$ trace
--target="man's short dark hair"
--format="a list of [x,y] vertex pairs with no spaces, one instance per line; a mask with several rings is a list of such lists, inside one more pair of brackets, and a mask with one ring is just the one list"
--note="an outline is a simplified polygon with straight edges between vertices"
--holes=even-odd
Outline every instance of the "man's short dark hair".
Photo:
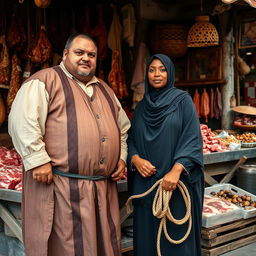
[[82,37],[87,39],[91,41],[95,44],[96,48],[98,48],[97,45],[97,44],[93,37],[92,38],[89,34],[85,33],[75,33],[71,35],[70,35],[66,42],[65,47],[65,49],[69,50],[74,39],[78,37]]

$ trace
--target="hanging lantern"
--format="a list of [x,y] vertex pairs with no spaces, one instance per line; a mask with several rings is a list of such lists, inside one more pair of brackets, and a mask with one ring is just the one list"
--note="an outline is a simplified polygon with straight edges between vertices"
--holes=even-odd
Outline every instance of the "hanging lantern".
[[187,42],[187,46],[190,47],[203,47],[214,46],[219,45],[219,38],[217,30],[213,24],[209,22],[209,16],[197,16],[196,18],[196,22],[190,29],[188,33]]
[[37,7],[41,8],[45,8],[48,7],[51,1],[52,0],[34,0],[35,3]]

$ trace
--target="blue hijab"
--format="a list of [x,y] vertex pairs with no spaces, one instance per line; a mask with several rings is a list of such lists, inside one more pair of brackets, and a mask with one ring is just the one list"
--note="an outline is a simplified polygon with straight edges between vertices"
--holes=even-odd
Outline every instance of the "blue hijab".
[[[203,165],[202,146],[202,142],[199,121],[190,95],[186,92],[176,88],[174,85],[175,77],[175,71],[173,62],[166,55],[160,54],[156,54],[149,58],[146,68],[145,89],[144,97],[140,103],[136,107],[132,121],[132,126],[129,132],[128,143],[128,162],[133,155],[137,154],[141,157],[150,161],[157,169],[156,177],[160,178],[171,169],[174,163],[178,162],[184,165],[188,171],[192,170],[196,164],[201,170]],[[168,77],[166,86],[159,90],[154,89],[150,84],[148,78],[148,70],[151,63],[156,58],[162,62],[167,71]]]
[[[187,93],[178,89],[174,87],[175,75],[175,70],[174,65],[170,58],[165,55],[161,54],[156,54],[149,58],[146,68],[145,89],[145,93],[143,101],[141,103],[143,106],[143,117],[145,122],[149,125],[157,126],[160,125],[162,121],[176,109],[178,103],[185,97]],[[154,88],[149,84],[148,75],[148,71],[149,67],[152,61],[157,58],[162,62],[166,69],[168,74],[168,78],[167,83],[165,87],[158,90]],[[157,129],[154,130],[157,132]]]

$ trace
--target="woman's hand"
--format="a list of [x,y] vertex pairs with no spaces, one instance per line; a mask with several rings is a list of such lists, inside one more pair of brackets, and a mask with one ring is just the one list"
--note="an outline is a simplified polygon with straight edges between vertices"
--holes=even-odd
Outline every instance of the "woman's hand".
[[171,170],[171,171],[168,172],[163,178],[162,184],[162,188],[167,191],[172,191],[176,189],[178,181],[179,181],[180,177],[181,174],[184,170],[183,166],[179,164],[175,164]]
[[149,161],[139,157],[138,155],[134,155],[131,160],[132,162],[132,163],[143,177],[149,177],[156,173],[156,167],[152,165]]

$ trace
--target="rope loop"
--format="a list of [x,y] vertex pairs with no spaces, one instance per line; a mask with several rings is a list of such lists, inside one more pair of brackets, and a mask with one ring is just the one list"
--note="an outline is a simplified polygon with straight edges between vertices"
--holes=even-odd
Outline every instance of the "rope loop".
[[[184,200],[186,207],[186,212],[184,217],[180,219],[174,218],[170,210],[169,204],[173,193],[173,191],[167,191],[162,188],[162,183],[163,179],[160,179],[149,189],[145,192],[141,194],[135,195],[129,197],[126,203],[127,212],[130,213],[132,212],[131,200],[141,198],[149,194],[158,186],[153,202],[152,207],[152,213],[156,218],[161,219],[160,224],[158,229],[157,240],[157,250],[158,256],[161,256],[160,243],[161,235],[163,230],[167,240],[171,243],[175,244],[179,244],[185,241],[189,235],[191,230],[192,225],[191,206],[191,199],[188,190],[182,181],[178,180],[177,187],[180,191]],[[167,230],[166,223],[166,219],[167,219],[177,225],[185,224],[188,220],[188,227],[185,235],[181,239],[177,240],[172,239],[169,235]]]

